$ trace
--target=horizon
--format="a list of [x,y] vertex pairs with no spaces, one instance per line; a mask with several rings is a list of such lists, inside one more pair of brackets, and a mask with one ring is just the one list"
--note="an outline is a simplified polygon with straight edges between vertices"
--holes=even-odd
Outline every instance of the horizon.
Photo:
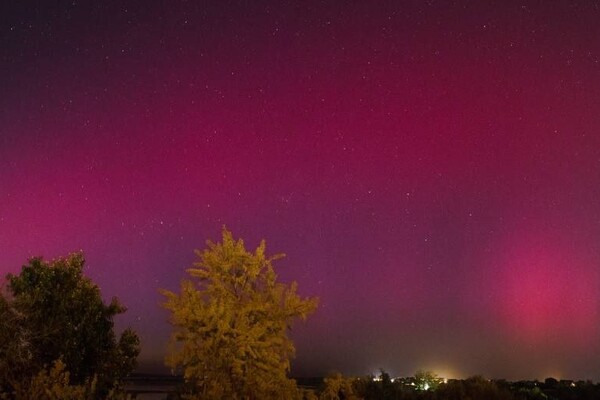
[[[478,374],[474,374],[466,376],[459,376],[449,377],[439,374],[435,371],[428,371],[434,373],[440,378],[451,380],[465,380],[474,377],[481,376],[492,381],[504,381],[516,383],[519,382],[543,382],[547,379],[554,379],[559,382],[590,382],[594,384],[600,384],[600,380],[598,381],[566,377],[548,376],[537,378],[530,378],[508,379],[501,377],[489,377]],[[183,378],[181,373],[172,374],[169,367],[161,366],[150,363],[144,366],[139,365],[129,377],[142,377],[147,376]],[[322,375],[307,376],[296,376],[290,373],[290,378],[298,380],[309,379],[321,379],[326,377],[331,373],[338,372],[344,375],[343,371],[335,370]],[[384,370],[393,379],[412,378],[418,370],[409,375],[399,375],[390,373],[390,371]],[[378,377],[381,372],[378,371],[362,375],[351,375],[351,377],[359,377],[363,378],[371,376]]]

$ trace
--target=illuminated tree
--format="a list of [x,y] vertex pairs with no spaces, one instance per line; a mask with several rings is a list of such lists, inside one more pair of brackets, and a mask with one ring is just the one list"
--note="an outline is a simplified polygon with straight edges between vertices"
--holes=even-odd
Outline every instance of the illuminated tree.
[[99,395],[104,395],[134,369],[139,349],[139,339],[133,331],[125,330],[118,340],[113,330],[113,317],[126,311],[114,297],[110,304],[105,305],[98,287],[90,280],[83,276],[84,258],[80,252],[64,258],[59,258],[49,263],[35,257],[22,268],[20,275],[8,275],[5,293],[0,295],[0,386],[9,390],[35,376],[47,367],[59,360],[69,374],[70,384],[81,384],[96,376]]
[[95,387],[96,381],[93,379],[81,385],[71,385],[70,380],[70,375],[62,361],[58,360],[48,369],[43,369],[30,380],[16,383],[13,392],[15,399],[19,399],[84,400],[93,400],[95,391]]
[[196,395],[203,399],[291,399],[298,395],[295,381],[287,377],[295,349],[288,335],[291,324],[299,318],[304,319],[317,308],[317,298],[301,298],[296,292],[296,282],[289,285],[278,283],[272,262],[283,256],[266,257],[264,240],[253,254],[247,251],[242,240],[234,240],[231,233],[224,228],[222,234],[222,243],[207,242],[208,249],[196,252],[200,260],[186,272],[196,281],[183,280],[180,295],[163,289],[167,300],[164,306],[172,312],[171,321],[174,328],[171,343],[171,353],[167,358],[167,364],[173,368],[182,368],[186,382],[190,383]]
[[[57,360],[50,366],[42,370],[31,379],[24,382],[18,382],[13,389],[12,394],[0,394],[0,399],[6,399],[13,398],[16,400],[92,400],[96,399],[98,394],[96,377],[87,380],[81,384],[71,384],[70,373],[66,370],[66,366],[61,360]],[[102,400],[133,400],[132,396],[117,388],[113,388],[106,394],[101,396]]]
[[354,387],[355,379],[346,377],[339,373],[334,373],[324,379],[324,388],[319,396],[319,400],[358,400],[359,396],[357,395]]
[[417,389],[422,390],[435,390],[443,382],[443,378],[439,377],[438,375],[431,371],[420,370],[415,373],[414,380]]

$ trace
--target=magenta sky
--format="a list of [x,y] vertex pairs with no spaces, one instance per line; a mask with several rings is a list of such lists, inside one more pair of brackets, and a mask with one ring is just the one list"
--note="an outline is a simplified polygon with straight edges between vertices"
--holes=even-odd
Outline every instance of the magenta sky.
[[312,376],[336,369],[351,374],[367,374],[382,366],[395,375],[407,375],[422,367],[457,377],[476,373],[513,379],[549,376],[600,380],[600,107],[600,9],[594,2],[556,2],[542,7],[533,2],[392,2],[377,7],[369,2],[259,2],[130,1],[96,6],[50,2],[4,6],[0,11],[0,273],[15,272],[31,256],[55,257],[83,248],[88,262],[88,273],[109,297],[116,294],[129,309],[118,326],[132,325],[143,337],[142,370],[161,365],[169,329],[157,288],[175,289],[207,238],[217,239],[223,223],[252,247],[264,237],[271,251],[289,255],[278,264],[282,280],[298,280],[301,293],[322,298],[318,313],[294,332],[299,349],[293,372]]

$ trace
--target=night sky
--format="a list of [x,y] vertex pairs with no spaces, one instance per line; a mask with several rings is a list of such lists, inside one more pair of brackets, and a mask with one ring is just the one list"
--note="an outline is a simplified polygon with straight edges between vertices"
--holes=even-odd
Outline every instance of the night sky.
[[293,365],[293,375],[319,375],[335,369],[347,374],[369,374],[382,367],[394,375],[411,375],[421,367],[452,378],[475,374],[512,379],[553,377],[600,380],[600,22],[599,1],[528,2],[372,1],[260,1],[140,1],[4,1],[0,7],[0,273],[17,272],[30,256],[43,255],[48,259],[82,249],[87,259],[86,274],[99,284],[106,299],[117,295],[129,310],[117,320],[118,329],[131,325],[142,337],[141,371],[161,371],[170,327],[158,288],[175,289],[207,239],[219,240],[223,224],[253,249],[263,237],[271,254],[283,252],[288,256],[276,264],[282,281],[298,281],[300,294],[321,297],[319,310],[293,331],[298,353]]

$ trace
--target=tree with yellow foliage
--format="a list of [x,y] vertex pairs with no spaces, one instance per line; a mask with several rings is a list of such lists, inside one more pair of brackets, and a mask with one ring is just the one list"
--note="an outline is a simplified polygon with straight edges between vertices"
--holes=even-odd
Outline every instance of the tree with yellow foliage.
[[319,400],[338,400],[342,399],[349,400],[359,400],[360,398],[356,393],[354,386],[356,379],[345,377],[340,373],[333,373],[324,379],[324,387],[319,396]]
[[[99,398],[97,387],[97,376],[86,379],[86,381],[80,384],[75,384],[71,383],[70,374],[67,370],[65,364],[59,359],[52,363],[52,366],[43,369],[29,380],[22,382],[17,382],[10,393],[0,393],[0,399],[5,400],[11,399],[18,400],[94,400]],[[116,387],[100,397],[105,400],[133,400],[132,396],[124,392],[121,388]]]
[[204,399],[290,399],[299,396],[295,381],[287,377],[295,348],[288,334],[292,323],[299,318],[304,319],[316,309],[318,300],[314,298],[302,298],[296,293],[297,287],[295,282],[289,285],[278,282],[272,262],[284,256],[279,254],[269,258],[265,254],[265,244],[263,240],[253,254],[247,251],[242,240],[235,240],[230,232],[224,228],[221,243],[207,242],[208,248],[203,251],[196,250],[199,260],[187,271],[194,280],[183,280],[180,294],[165,290],[160,291],[168,298],[164,306],[172,312],[171,320],[174,330],[171,341],[171,351],[166,363],[174,369],[181,368],[185,379],[193,388],[194,396]]

